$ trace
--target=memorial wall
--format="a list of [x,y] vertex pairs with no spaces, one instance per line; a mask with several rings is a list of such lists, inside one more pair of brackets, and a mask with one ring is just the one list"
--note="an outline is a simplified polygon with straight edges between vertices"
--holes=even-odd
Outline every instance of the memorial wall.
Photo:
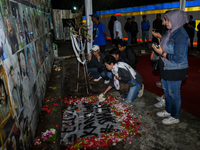
[[0,149],[14,150],[15,149],[31,149],[33,139],[39,119],[39,114],[41,110],[42,102],[45,96],[46,86],[49,79],[54,58],[52,46],[52,40],[50,32],[53,28],[51,13],[51,0],[0,0],[0,74]]

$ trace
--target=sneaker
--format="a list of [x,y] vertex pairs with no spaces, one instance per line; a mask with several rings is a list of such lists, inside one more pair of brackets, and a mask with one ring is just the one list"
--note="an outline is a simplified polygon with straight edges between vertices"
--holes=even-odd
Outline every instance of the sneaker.
[[175,124],[180,122],[179,119],[174,118],[170,116],[170,117],[162,120],[162,123],[166,125],[168,125]]
[[143,96],[144,88],[144,84],[142,84],[141,89],[140,89],[138,94],[137,97],[142,97]]
[[97,82],[102,79],[101,75],[99,78],[95,79],[94,78],[94,82]]
[[160,96],[161,97],[158,96],[155,98],[159,101],[164,100],[164,95]]
[[104,84],[109,84],[110,82],[110,80],[104,80]]
[[165,100],[163,98],[162,100],[155,104],[153,105],[158,108],[165,107]]
[[172,114],[168,113],[165,109],[164,111],[158,112],[157,115],[159,117],[168,117]]
[[156,82],[156,86],[160,88],[162,88],[162,84],[161,81],[157,81],[159,82]]

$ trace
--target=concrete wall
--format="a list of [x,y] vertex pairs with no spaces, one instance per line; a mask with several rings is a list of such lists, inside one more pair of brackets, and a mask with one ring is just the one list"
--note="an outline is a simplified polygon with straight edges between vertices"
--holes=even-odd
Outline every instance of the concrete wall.
[[42,102],[46,89],[46,85],[49,79],[54,57],[52,47],[52,41],[49,32],[53,28],[51,14],[51,1],[42,0],[38,1],[32,0],[31,1],[25,0],[0,0],[0,77],[0,149],[6,149],[10,150],[17,149],[30,149],[33,139],[39,118],[39,114],[41,110]]

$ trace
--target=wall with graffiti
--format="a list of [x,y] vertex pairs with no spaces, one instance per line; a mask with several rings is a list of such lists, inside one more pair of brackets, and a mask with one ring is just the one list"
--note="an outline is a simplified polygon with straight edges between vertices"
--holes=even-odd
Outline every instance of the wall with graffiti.
[[17,149],[31,149],[32,141],[33,136],[34,136],[38,121],[42,103],[46,89],[46,84],[50,76],[53,60],[52,39],[49,31],[53,28],[51,16],[51,0],[0,0],[0,149],[14,150]]

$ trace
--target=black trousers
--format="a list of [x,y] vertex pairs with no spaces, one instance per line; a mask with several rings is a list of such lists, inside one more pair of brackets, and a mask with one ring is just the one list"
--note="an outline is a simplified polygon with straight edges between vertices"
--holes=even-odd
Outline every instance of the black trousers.
[[132,44],[137,43],[137,33],[133,33],[131,34],[132,38],[131,44],[132,42]]
[[106,45],[101,45],[103,46],[98,46],[100,47],[100,51],[105,54]]

